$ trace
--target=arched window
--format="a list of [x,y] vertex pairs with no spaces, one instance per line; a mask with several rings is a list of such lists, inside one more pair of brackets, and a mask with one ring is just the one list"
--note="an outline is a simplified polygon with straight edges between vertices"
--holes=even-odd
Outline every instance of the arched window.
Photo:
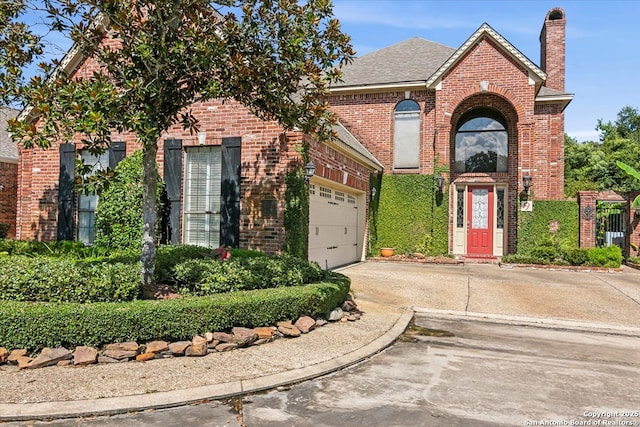
[[394,117],[394,169],[414,169],[419,168],[420,162],[420,108],[417,102],[410,100],[403,100],[396,105]]
[[455,140],[455,172],[461,173],[470,172],[507,172],[508,162],[508,135],[504,118],[496,111],[484,109],[479,109],[466,114],[460,119]]

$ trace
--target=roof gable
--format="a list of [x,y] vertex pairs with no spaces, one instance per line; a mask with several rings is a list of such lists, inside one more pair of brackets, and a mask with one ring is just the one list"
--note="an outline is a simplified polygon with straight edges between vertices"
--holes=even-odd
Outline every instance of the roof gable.
[[425,81],[454,53],[456,49],[420,38],[415,37],[364,55],[356,58],[349,64],[342,68],[343,76],[341,82],[332,85],[332,89],[368,86],[414,84],[418,83],[423,86]]
[[489,38],[508,55],[527,70],[530,78],[536,83],[543,83],[546,79],[546,74],[537,66],[509,42],[485,22],[471,35],[467,41],[448,58],[427,80],[426,85],[429,88],[436,88],[443,76],[463,58],[466,54],[481,38],[485,37]]

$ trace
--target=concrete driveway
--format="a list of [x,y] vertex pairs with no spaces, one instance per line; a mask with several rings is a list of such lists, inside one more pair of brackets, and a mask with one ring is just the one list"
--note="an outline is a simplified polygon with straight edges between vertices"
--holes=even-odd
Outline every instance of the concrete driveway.
[[460,266],[429,264],[410,264],[383,262],[365,262],[345,268],[340,271],[352,279],[352,287],[357,298],[363,298],[391,305],[412,307],[419,309],[452,311],[458,313],[472,313],[545,319],[545,321],[556,320],[608,324],[624,327],[640,327],[640,271],[624,267],[622,272],[551,271],[542,269],[502,268],[496,265],[478,264],[467,264]]

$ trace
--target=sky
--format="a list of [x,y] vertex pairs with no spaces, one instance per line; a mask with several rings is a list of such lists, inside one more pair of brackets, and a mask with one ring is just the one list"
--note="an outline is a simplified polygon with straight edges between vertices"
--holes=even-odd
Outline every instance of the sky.
[[334,0],[334,14],[340,20],[343,32],[349,34],[358,56],[383,48],[412,37],[419,37],[455,48],[459,47],[485,22],[504,37],[536,65],[540,66],[540,49],[539,36],[547,11],[560,6],[566,14],[566,91],[575,95],[565,111],[565,133],[579,141],[600,140],[596,127],[599,120],[614,121],[620,109],[628,105],[640,109],[640,0],[606,1],[583,0],[531,1],[524,0],[481,1],[448,0],[444,1],[412,0]]

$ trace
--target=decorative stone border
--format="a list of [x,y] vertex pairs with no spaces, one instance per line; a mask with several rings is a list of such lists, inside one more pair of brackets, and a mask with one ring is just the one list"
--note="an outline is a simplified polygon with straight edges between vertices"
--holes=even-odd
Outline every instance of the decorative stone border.
[[20,369],[34,369],[48,366],[87,365],[99,363],[117,363],[131,361],[145,362],[150,360],[185,356],[190,357],[200,357],[215,352],[224,352],[244,347],[265,344],[279,338],[296,338],[330,322],[345,322],[359,320],[362,314],[358,309],[354,299],[349,295],[342,305],[331,311],[326,317],[313,318],[309,316],[303,316],[294,321],[281,321],[274,326],[251,328],[235,327],[229,332],[209,332],[195,336],[189,341],[170,342],[155,340],[141,345],[136,342],[108,343],[100,350],[92,347],[78,346],[72,351],[63,347],[51,348],[43,348],[37,356],[29,357],[27,349],[14,349],[10,351],[0,346],[0,364],[16,365]]

